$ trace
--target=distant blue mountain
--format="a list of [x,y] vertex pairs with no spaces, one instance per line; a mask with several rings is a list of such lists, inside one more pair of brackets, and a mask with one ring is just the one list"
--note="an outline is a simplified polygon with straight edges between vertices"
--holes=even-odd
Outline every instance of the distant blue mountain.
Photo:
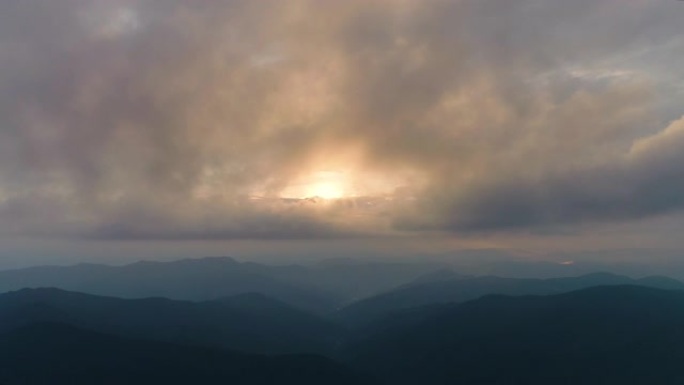
[[550,295],[568,292],[601,285],[637,285],[665,289],[684,289],[684,283],[665,277],[652,277],[637,279],[606,273],[597,273],[577,277],[546,279],[528,279],[493,277],[465,277],[444,271],[437,274],[428,275],[394,290],[356,302],[338,311],[333,317],[340,322],[351,327],[360,327],[402,310],[422,306],[446,303],[458,303],[476,299],[483,296],[493,294],[520,295]]
[[239,261],[226,257],[192,259],[169,262],[140,262],[123,266],[112,266],[89,264],[61,267],[48,266],[6,271],[0,271],[0,293],[25,288],[40,288],[49,287],[98,295],[128,298],[162,297],[183,300],[203,301],[247,293],[260,293],[302,309],[318,313],[327,313],[349,302],[395,288],[437,269],[437,265],[427,264],[374,263],[351,264],[347,263],[329,263],[310,266],[289,265],[285,266],[273,266]]

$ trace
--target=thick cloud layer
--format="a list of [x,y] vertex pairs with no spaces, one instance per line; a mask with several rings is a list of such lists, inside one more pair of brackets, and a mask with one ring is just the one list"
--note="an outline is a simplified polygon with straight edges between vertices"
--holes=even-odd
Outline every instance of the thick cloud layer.
[[[683,5],[675,1],[629,0],[459,0],[441,1],[383,0],[324,1],[172,0],[8,0],[0,3],[0,232],[7,234],[129,239],[319,238],[385,236],[426,231],[470,233],[631,220],[677,211],[684,206],[684,129],[674,98],[681,96],[680,71],[673,60],[684,56]],[[283,194],[323,172],[340,174],[354,197],[339,200],[293,199]]]

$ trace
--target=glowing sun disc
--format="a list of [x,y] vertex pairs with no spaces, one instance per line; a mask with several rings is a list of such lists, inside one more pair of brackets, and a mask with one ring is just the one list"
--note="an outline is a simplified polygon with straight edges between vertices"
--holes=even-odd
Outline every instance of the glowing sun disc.
[[317,197],[325,199],[339,199],[345,197],[345,192],[343,187],[338,183],[329,181],[327,182],[323,182],[315,183],[307,187],[306,192],[306,197]]

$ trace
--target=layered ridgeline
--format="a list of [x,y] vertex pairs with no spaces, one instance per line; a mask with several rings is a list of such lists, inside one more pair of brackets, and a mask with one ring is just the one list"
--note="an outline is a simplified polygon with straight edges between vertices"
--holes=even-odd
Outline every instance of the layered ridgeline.
[[361,328],[403,310],[423,306],[448,303],[460,303],[493,294],[520,295],[553,295],[603,285],[634,285],[665,289],[684,289],[684,283],[665,277],[650,277],[639,279],[634,279],[624,276],[605,273],[598,273],[575,277],[544,279],[531,279],[492,277],[465,277],[447,272],[441,272],[420,278],[413,282],[391,291],[358,301],[347,306],[336,312],[333,316],[337,321],[349,327]]
[[684,372],[680,369],[684,358],[684,292],[663,290],[633,286],[604,286],[553,296],[489,296],[459,305],[441,305],[407,311],[376,325],[373,330],[367,330],[357,341],[348,343],[343,356],[357,368],[367,370],[391,384],[524,384],[528,385],[567,384],[600,385],[675,384],[684,383]]
[[459,274],[443,264],[420,263],[365,262],[349,260],[332,260],[309,265],[269,265],[250,262],[240,262],[228,257],[217,257],[166,262],[140,262],[122,266],[113,266],[94,264],[82,264],[71,266],[46,266],[4,271],[0,271],[0,293],[28,288],[53,288],[97,295],[124,298],[162,297],[171,299],[193,301],[208,301],[248,293],[259,293],[301,309],[319,314],[338,312],[339,320],[362,323],[391,311],[433,303],[466,301],[488,294],[554,294],[598,285],[619,284],[635,284],[666,288],[684,287],[681,282],[657,277],[639,280],[608,274],[599,274],[561,279],[541,280],[519,278],[475,277]]
[[54,289],[25,289],[0,295],[0,332],[36,323],[65,323],[78,327],[128,338],[145,339],[175,343],[205,346],[265,354],[318,353],[330,353],[345,337],[345,331],[333,323],[259,294],[247,294],[204,302],[190,302],[159,298],[137,299],[124,299],[97,296]]
[[[331,351],[319,354],[265,356],[232,349],[235,345],[247,351],[270,351],[275,345],[282,350],[284,337],[292,344],[306,346],[311,337],[282,330],[270,334],[264,329],[247,340],[216,326],[229,320],[213,314],[168,308],[190,304],[164,300],[123,300],[50,290],[25,290],[0,296],[0,384],[139,384],[158,383],[317,384],[540,384],[675,384],[684,381],[681,366],[684,353],[684,292],[633,286],[601,286],[554,296],[489,296],[460,304],[433,305],[405,310],[359,331],[343,335]],[[261,314],[259,322],[275,324],[282,322],[281,316]],[[254,298],[240,298],[240,302],[252,302]],[[161,307],[155,301],[169,301]]]
[[441,268],[436,264],[398,263],[358,263],[347,261],[329,261],[310,266],[290,265],[284,267],[237,261],[227,257],[219,257],[168,262],[140,262],[122,266],[87,264],[63,267],[47,266],[5,271],[0,271],[0,293],[25,288],[55,288],[92,294],[128,298],[162,297],[181,300],[206,301],[240,294],[257,292],[300,308],[319,313],[328,312],[355,300],[390,290]]
[[[238,263],[227,258],[167,263],[147,263],[118,267],[84,265],[66,268],[38,268],[2,273],[0,284],[35,286],[48,285],[49,281],[94,288],[98,283],[78,269],[100,270],[109,283],[97,290],[125,290],[125,282],[115,283],[115,277],[123,271],[137,287],[126,298],[88,294],[54,288],[24,289],[0,293],[0,384],[146,384],[153,383],[320,384],[571,384],[684,384],[680,368],[684,353],[684,283],[664,277],[636,279],[604,273],[568,278],[524,279],[493,277],[467,277],[439,268],[408,274],[405,266],[391,265],[383,273],[381,264],[306,267],[296,266],[275,267]],[[316,269],[330,273],[340,270],[351,282],[334,281],[324,286],[325,273],[317,277],[303,277]],[[158,297],[130,298],[164,289],[187,298],[212,298],[192,301]],[[371,296],[334,311],[327,306],[349,300],[360,293]],[[192,290],[186,281],[176,284],[172,280],[186,278],[202,287]],[[355,282],[366,282],[361,289],[351,290]],[[306,302],[324,299],[325,306]],[[381,281],[374,286],[369,283],[375,276]],[[151,278],[146,289],[142,277]],[[302,290],[306,295],[290,296]],[[191,291],[183,295],[182,286]]]

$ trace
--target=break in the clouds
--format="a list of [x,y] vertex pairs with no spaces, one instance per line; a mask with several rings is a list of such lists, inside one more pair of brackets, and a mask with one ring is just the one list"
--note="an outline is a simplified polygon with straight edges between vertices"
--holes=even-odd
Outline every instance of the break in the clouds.
[[354,0],[350,1],[152,0],[7,0],[0,2],[0,231],[6,236],[54,236],[117,239],[189,239],[374,237],[433,232],[464,234],[630,221],[676,212],[684,207],[684,111],[676,103],[683,95],[681,62],[684,58],[683,3],[672,0]]

